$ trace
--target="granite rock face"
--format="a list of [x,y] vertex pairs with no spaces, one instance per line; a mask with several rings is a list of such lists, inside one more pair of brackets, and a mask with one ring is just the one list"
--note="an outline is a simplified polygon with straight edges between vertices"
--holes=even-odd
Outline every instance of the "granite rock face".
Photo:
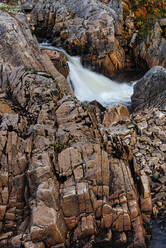
[[[150,190],[148,179],[146,175],[140,171],[135,159],[134,151],[132,152],[131,144],[135,144],[134,137],[137,137],[131,121],[118,117],[116,126],[103,126],[104,115],[108,115],[107,111],[103,113],[98,106],[83,105],[74,97],[63,76],[58,73],[54,67],[51,73],[43,72],[40,68],[44,69],[49,59],[36,62],[36,58],[31,49],[30,44],[38,44],[33,40],[24,44],[26,49],[22,51],[15,46],[15,53],[10,53],[15,57],[8,60],[8,64],[4,62],[3,51],[1,49],[0,96],[0,155],[1,159],[0,176],[0,247],[6,248],[13,247],[50,247],[54,248],[61,247],[91,247],[102,243],[110,246],[145,247],[145,231],[143,225],[143,216],[147,221],[152,210]],[[7,13],[1,13],[5,24],[4,34],[13,35],[14,30],[18,30],[21,37],[28,39],[20,26],[19,21]],[[7,32],[8,28],[12,28],[10,22],[14,22],[14,27],[11,32]],[[37,49],[39,57],[43,58],[41,51]],[[22,59],[14,63],[17,58],[17,53]],[[11,43],[11,52],[13,47],[12,39],[8,39]],[[25,59],[25,55],[31,57],[30,61]],[[132,136],[132,143],[127,143]],[[5,55],[8,53],[4,46]],[[29,62],[31,67],[26,66]],[[22,45],[22,38],[19,47]],[[37,70],[31,66],[36,66]]]
[[56,75],[57,71],[50,61],[47,55],[41,53],[39,45],[32,35],[25,15],[23,13],[19,13],[15,15],[10,12],[4,12],[0,11],[0,31],[1,35],[0,44],[0,64],[6,64],[10,65],[10,68],[16,68],[22,65],[35,67],[38,70],[44,70]]
[[153,109],[155,107],[162,108],[166,106],[166,69],[160,66],[155,66],[145,74],[145,76],[138,81],[136,83],[134,86],[134,90],[133,94],[131,98],[132,102],[132,107],[134,111],[138,110],[142,110],[145,108]]
[[44,51],[49,57],[52,62],[58,71],[59,71],[66,79],[69,73],[69,67],[67,61],[66,56],[61,52],[50,50],[45,50],[44,48]]
[[142,41],[137,44],[134,49],[134,52],[137,63],[141,66],[140,62],[146,64],[147,67],[150,68],[158,65],[162,66],[166,68],[166,37],[165,32],[164,30],[166,26],[164,22],[161,21],[161,24],[160,22],[156,22],[152,29],[149,33],[146,38],[142,39]]
[[[100,122],[100,110],[92,107],[85,108],[70,95],[64,95],[56,82],[47,74],[21,68],[8,73],[3,69],[1,84],[1,103],[10,106],[1,112],[1,168],[0,175],[2,196],[0,200],[1,210],[1,230],[0,243],[1,247],[10,247],[15,242],[16,246],[20,243],[28,246],[28,242],[34,243],[34,247],[39,245],[53,247],[60,243],[62,247],[72,246],[77,248],[77,242],[82,247],[101,241],[111,245],[121,245],[128,242],[135,246],[145,247],[144,238],[144,231],[138,198],[134,180],[131,170],[133,156],[129,147],[124,147],[118,137],[112,137],[112,130],[97,127]],[[142,184],[144,194],[142,198],[151,202],[150,191],[148,191],[146,175],[143,175]],[[130,134],[125,130],[121,130],[122,135]],[[102,141],[102,137],[107,137],[106,141]],[[99,237],[103,232],[103,239]],[[113,236],[109,236],[112,231]]]
[[[147,232],[144,228],[149,224],[151,215],[159,214],[165,216],[166,167],[165,162],[166,142],[166,108],[164,103],[165,99],[165,69],[158,67],[153,68],[135,86],[135,91],[133,98],[134,113],[130,116],[125,106],[116,106],[108,110],[101,109],[99,104],[82,104],[74,97],[64,77],[54,67],[46,54],[41,52],[37,42],[31,34],[23,14],[14,15],[6,12],[0,12],[1,25],[0,30],[2,34],[0,56],[0,159],[0,247],[5,248],[13,247],[38,248],[68,248],[91,248],[95,246],[126,247],[146,247],[145,240]],[[102,1],[108,6],[113,1]],[[43,23],[43,12],[41,12],[41,22]],[[72,1],[64,1],[69,5]],[[44,2],[39,0],[38,5]]]
[[91,0],[85,1],[80,0],[76,2],[67,0],[55,1],[47,1],[39,0],[31,13],[31,22],[32,28],[37,36],[40,37],[49,38],[55,46],[61,46],[69,53],[73,55],[81,55],[84,63],[92,66],[95,70],[100,71],[107,75],[112,75],[114,71],[122,69],[124,66],[124,58],[125,56],[123,48],[121,48],[118,41],[115,36],[118,30],[122,28],[122,10],[121,1],[110,1],[106,5],[104,2]]

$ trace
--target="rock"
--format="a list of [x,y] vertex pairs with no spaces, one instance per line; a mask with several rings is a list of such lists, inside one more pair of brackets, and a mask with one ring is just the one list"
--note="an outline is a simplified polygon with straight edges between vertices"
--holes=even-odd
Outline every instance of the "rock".
[[5,206],[0,206],[0,220],[2,221],[4,217],[6,210],[6,206],[4,205]]
[[143,64],[144,69],[147,70],[147,68],[151,68],[151,67],[159,65],[160,66],[166,67],[166,58],[165,54],[166,46],[166,40],[164,36],[163,35],[163,31],[160,26],[161,25],[164,24],[164,20],[162,18],[159,26],[159,24],[160,23],[156,22],[151,31],[147,34],[146,38],[141,38],[141,41],[137,43],[137,44],[134,49],[134,54],[136,61],[136,62],[141,68],[141,64]]
[[45,50],[46,54],[47,54],[54,65],[59,72],[66,78],[67,78],[69,71],[69,69],[66,58],[62,53],[49,50]]
[[165,102],[166,96],[166,70],[162,67],[156,67],[158,66],[154,67],[145,74],[145,76],[135,83],[134,88],[134,92],[131,98],[132,102],[132,109],[135,111],[142,110],[146,108],[147,108],[151,109],[156,107],[160,108],[164,108],[166,104],[166,100]]
[[2,103],[0,103],[0,113],[5,113],[10,114],[14,113],[10,107],[9,106],[9,105]]
[[110,229],[107,234],[107,236],[106,240],[109,240],[109,242],[112,238],[112,233],[111,229]]
[[166,18],[162,18],[161,20],[160,18],[160,26],[163,27],[161,26],[166,26]]
[[162,144],[161,146],[160,144],[160,150],[164,152],[166,151],[166,144]]
[[126,243],[127,242],[127,238],[125,233],[124,232],[120,235],[120,239],[121,243]]
[[[0,112],[0,154],[1,158],[0,179],[0,188],[1,192],[0,205],[2,212],[0,225],[1,233],[1,247],[14,242],[26,247],[92,247],[98,240],[108,242],[108,245],[120,247],[126,244],[131,247],[145,247],[145,231],[143,227],[143,221],[147,220],[150,212],[151,199],[148,178],[143,172],[144,166],[148,167],[152,172],[156,170],[155,166],[164,165],[164,152],[159,153],[159,148],[165,141],[164,123],[165,112],[160,110],[161,114],[155,109],[149,113],[148,110],[138,114],[138,118],[132,116],[128,117],[128,112],[124,106],[119,107],[118,117],[114,126],[110,126],[110,116],[108,115],[107,125],[103,126],[103,112],[97,104],[89,105],[81,104],[71,93],[64,78],[54,69],[51,73],[43,72],[47,62],[39,50],[38,62],[35,55],[31,56],[36,50],[27,42],[28,38],[22,30],[15,18],[5,13],[1,17],[5,26],[5,35],[13,34],[12,23],[26,44],[22,48],[28,48],[23,55],[20,48],[18,52],[20,60],[17,60],[17,45],[11,40],[11,55],[13,59],[9,57],[9,51],[4,49],[5,56],[1,53],[1,69],[0,86],[1,100],[7,109],[12,109],[12,113]],[[162,117],[156,128],[155,113]],[[57,12],[56,21],[64,18]],[[149,127],[154,136],[148,135],[146,131]],[[8,66],[4,63],[6,54],[8,59]],[[157,188],[161,183],[157,174],[157,184]],[[53,15],[49,15],[49,22],[53,21]],[[37,68],[27,67],[28,62]],[[122,115],[129,120],[120,119],[122,109]],[[150,164],[151,156],[156,159]],[[76,10],[83,15],[83,9]],[[44,18],[41,13],[38,20]],[[160,193],[162,187],[156,191]],[[157,201],[161,201],[158,194]],[[70,5],[70,1],[64,1]],[[73,21],[80,23],[78,19]],[[12,48],[14,44],[15,54]],[[25,55],[31,59],[25,59]],[[4,47],[6,44],[3,37]],[[56,0],[55,4],[60,4]],[[86,21],[90,21],[88,16]],[[10,32],[6,32],[9,27]]]
[[22,8],[27,12],[31,11],[33,8],[35,4],[36,1],[37,3],[37,0],[24,0],[20,3],[22,4]]
[[11,238],[9,237],[12,236],[13,232],[7,232],[0,235],[0,240]]
[[18,247],[22,245],[22,243],[23,235],[18,235],[14,237],[11,239],[11,242],[12,246],[17,247],[18,245]]
[[[16,68],[20,66],[27,66],[27,69],[32,66],[37,70],[41,70],[49,72],[54,76],[63,79],[61,75],[62,74],[58,74],[56,69],[50,61],[48,57],[45,53],[41,53],[39,45],[32,35],[30,31],[26,17],[23,13],[19,13],[15,16],[7,12],[2,12],[1,10],[0,17],[0,21],[1,25],[0,30],[1,34],[0,47],[0,63],[7,63],[10,68]],[[10,40],[10,45],[7,44],[7,40]],[[19,42],[17,36],[19,32]],[[10,46],[10,50],[9,47],[7,47]]]
[[124,62],[125,56],[123,48],[119,44],[118,40],[116,39],[115,34],[119,32],[120,23],[122,20],[122,8],[121,1],[110,1],[106,4],[100,1],[89,0],[85,3],[80,0],[76,4],[74,0],[70,1],[66,0],[56,1],[42,1],[37,2],[31,14],[31,24],[33,27],[35,33],[38,37],[42,37],[47,31],[47,37],[51,40],[54,45],[62,47],[70,54],[75,55],[82,55],[83,64],[90,65],[95,69],[102,72],[106,75],[110,76],[115,71],[124,68]]
[[158,207],[162,207],[163,204],[161,203],[163,202],[157,201],[157,203]]
[[129,119],[129,113],[127,107],[123,105],[116,105],[116,106],[111,108],[105,113],[103,122],[104,126],[108,127],[114,125],[115,125],[119,122],[125,121],[128,117]]
[[153,207],[153,215],[156,216],[158,215],[158,211],[156,207]]
[[30,241],[28,241],[24,243],[24,247],[27,248],[45,248],[45,246],[43,242],[40,242],[34,243]]
[[[56,85],[52,77],[47,74],[21,67],[11,72],[2,71],[8,74],[8,81],[3,77],[0,86],[14,97],[17,105],[9,100],[14,110],[13,114],[2,113],[0,127],[2,133],[0,141],[3,165],[0,172],[6,171],[11,174],[9,182],[7,175],[1,180],[3,200],[0,204],[13,208],[6,216],[3,228],[13,229],[17,236],[25,233],[25,246],[37,244],[44,240],[46,246],[54,246],[58,243],[65,243],[67,233],[74,233],[73,238],[68,242],[73,244],[78,241],[85,245],[87,236],[100,235],[99,230],[106,228],[118,232],[131,233],[142,245],[143,239],[143,231],[142,224],[139,224],[140,230],[138,237],[136,223],[141,223],[141,216],[135,187],[129,164],[132,158],[129,150],[125,149],[118,141],[111,141],[111,130],[107,129],[109,142],[113,142],[111,147],[115,147],[113,152],[106,149],[107,143],[101,143],[100,132],[96,132],[96,117],[95,106],[90,106],[86,109],[71,95],[65,95],[62,85],[58,87],[59,94],[52,93]],[[96,209],[104,207],[101,213],[101,223],[96,216]],[[91,126],[85,124],[85,118]],[[16,223],[23,227],[18,229]],[[29,234],[29,240],[26,239]]]

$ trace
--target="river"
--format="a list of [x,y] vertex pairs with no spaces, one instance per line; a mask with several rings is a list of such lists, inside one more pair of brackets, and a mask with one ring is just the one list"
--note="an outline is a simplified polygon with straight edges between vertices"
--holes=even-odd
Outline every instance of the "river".
[[[125,81],[123,76],[120,80],[120,75],[118,75],[118,81],[110,79],[98,73],[92,71],[82,66],[81,62],[79,57],[74,57],[69,55],[62,49],[56,48],[52,46],[47,43],[41,43],[40,45],[42,49],[55,50],[63,53],[67,57],[67,61],[69,66],[69,70],[68,81],[75,95],[80,101],[85,102],[90,102],[96,100],[105,107],[108,108],[116,104],[124,104],[129,106],[131,101],[131,96],[133,92],[133,86],[136,79],[142,76],[141,74],[137,75],[136,76],[136,72],[134,76],[135,79],[131,80],[129,76]],[[156,219],[152,221],[152,239],[149,243],[148,248],[166,248],[166,224],[163,223],[160,218],[156,218]]]
[[86,68],[81,64],[80,57],[73,57],[68,54],[62,49],[56,48],[52,46],[47,43],[42,43],[40,48],[52,50],[57,50],[64,53],[67,58],[67,60],[69,67],[69,71],[68,80],[75,95],[81,102],[90,102],[96,100],[105,107],[108,108],[116,104],[121,104],[130,105],[130,98],[133,92],[133,86],[134,82],[120,82],[114,81],[98,73],[92,71]]

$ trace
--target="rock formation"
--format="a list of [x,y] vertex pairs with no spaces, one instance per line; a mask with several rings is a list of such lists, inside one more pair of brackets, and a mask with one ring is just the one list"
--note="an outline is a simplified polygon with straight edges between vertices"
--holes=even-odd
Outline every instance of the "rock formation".
[[[111,247],[146,247],[146,242],[149,236],[148,229],[150,222],[151,215],[165,215],[166,203],[165,199],[166,181],[166,140],[165,69],[160,67],[155,67],[144,76],[135,86],[132,102],[134,113],[130,115],[126,107],[121,105],[116,106],[108,110],[103,109],[96,103],[91,104],[80,103],[73,95],[65,79],[54,67],[46,53],[41,51],[37,42],[31,33],[25,15],[21,13],[15,14],[7,10],[4,12],[0,11],[0,64],[1,68],[0,75],[0,190],[0,247],[5,248],[23,247],[28,248],[65,248],[70,247],[74,248]],[[120,1],[101,1],[97,5],[94,0],[88,1],[88,5],[80,1],[80,9],[76,8],[73,1],[48,1],[39,0],[32,11],[31,20],[38,34],[45,29],[49,38],[54,39],[56,44],[63,44],[68,50],[72,49],[77,54],[82,53],[96,63],[102,58],[106,62],[108,53],[114,63],[108,66],[109,70],[114,70],[117,60],[121,65],[124,58],[114,57],[116,53],[115,47],[119,45],[115,37],[120,27],[118,24],[121,19],[121,6]],[[102,60],[101,66],[107,68]],[[95,21],[100,16],[100,22]],[[113,8],[108,10],[111,3]],[[82,43],[78,43],[78,36]],[[101,30],[102,37],[98,36]],[[60,7],[63,2],[64,8]]]
[[123,45],[125,52],[126,62],[125,60],[126,68],[128,63],[133,67],[134,65],[143,69],[147,70],[154,66],[160,65],[161,66],[166,67],[166,58],[165,54],[166,48],[166,9],[164,3],[156,0],[147,2],[139,1],[123,0],[122,2],[123,10],[124,28],[119,38],[119,42]]
[[[3,22],[1,29],[4,35],[0,45],[4,47],[1,51],[0,104],[0,130],[1,134],[0,139],[1,149],[0,188],[1,192],[0,205],[0,227],[1,231],[0,240],[0,247],[41,247],[91,247],[102,244],[120,247],[145,247],[145,231],[143,225],[142,212],[148,220],[152,210],[150,190],[147,175],[138,167],[128,140],[131,138],[133,145],[136,145],[136,135],[130,119],[125,120],[115,117],[114,126],[110,126],[108,117],[106,127],[103,123],[104,113],[96,106],[84,105],[75,99],[63,77],[52,67],[48,57],[42,54],[36,42],[31,35],[28,27],[24,31],[22,21],[25,17],[19,14],[15,16],[1,12],[0,17]],[[8,50],[5,50],[5,36],[8,35]],[[17,37],[15,33],[19,34],[20,39],[15,42],[10,38]],[[48,69],[51,74],[42,71]],[[45,62],[50,65],[47,69]],[[7,51],[12,55],[11,59]],[[8,55],[9,60],[5,60]]]
[[50,39],[55,46],[61,46],[69,53],[73,55],[82,55],[82,57],[84,64],[90,64],[95,70],[100,71],[107,75],[112,75],[113,72],[124,67],[124,52],[115,36],[122,27],[121,23],[122,19],[122,10],[121,1],[111,1],[107,4],[100,1],[89,0],[85,2],[80,0],[76,2],[74,1],[63,0],[59,1],[43,1],[39,0],[31,13],[31,24],[35,34],[39,37],[42,37]]
[[134,49],[134,53],[136,60],[137,64],[142,67],[144,66],[144,63],[149,69],[150,67],[159,65],[165,67],[166,69],[166,33],[165,35],[166,22],[163,21],[166,20],[162,18],[160,22],[156,22],[151,30],[147,32],[147,35],[145,39],[143,39],[137,43]]
[[145,74],[145,76],[135,83],[134,88],[134,92],[131,98],[132,102],[132,107],[134,111],[137,110],[142,110],[146,108],[153,109],[154,107],[158,107],[160,109],[164,108],[166,105],[166,71],[163,67],[157,66],[155,66]]

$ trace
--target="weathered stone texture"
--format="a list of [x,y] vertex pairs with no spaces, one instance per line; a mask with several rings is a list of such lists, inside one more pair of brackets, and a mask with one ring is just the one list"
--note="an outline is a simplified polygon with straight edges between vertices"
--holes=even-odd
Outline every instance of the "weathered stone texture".
[[120,70],[124,67],[125,53],[115,36],[119,28],[122,27],[122,8],[121,1],[111,1],[107,4],[100,1],[89,0],[85,2],[80,0],[74,1],[63,0],[59,1],[50,1],[38,1],[31,13],[31,18],[30,22],[36,35],[42,38],[46,31],[48,37],[55,46],[62,47],[72,55],[82,55],[83,63],[86,64],[91,65],[95,70],[100,71],[107,75],[112,75],[114,71]]
[[[132,96],[131,98],[133,111],[135,111],[142,110],[146,108],[150,110],[151,109],[155,108],[164,109],[166,105],[166,69],[160,66],[154,66],[143,77],[135,83],[134,87],[134,91]],[[148,125],[146,121],[145,121],[138,124],[138,129],[142,132],[147,129]]]
[[[145,247],[145,231],[143,227],[143,221],[147,224],[151,214],[153,201],[153,213],[161,212],[165,203],[163,194],[165,191],[165,126],[166,122],[165,109],[154,109],[150,112],[146,110],[129,116],[125,106],[117,107],[103,112],[97,105],[81,104],[72,94],[64,78],[55,70],[51,71],[52,75],[41,71],[34,58],[33,62],[38,70],[20,65],[27,65],[27,61],[24,62],[24,56],[21,52],[22,59],[18,64],[14,64],[13,60],[9,60],[9,66],[1,64],[0,90],[0,153],[1,160],[0,175],[0,247],[9,247],[18,246],[43,248],[48,247],[56,248],[61,247],[90,247],[101,242],[111,246]],[[157,196],[153,195],[151,200],[149,180],[155,181],[153,192],[158,192]],[[4,17],[11,20],[6,12]],[[41,69],[45,66],[41,61]],[[118,113],[114,120],[114,112]],[[4,59],[2,55],[2,63]]]

